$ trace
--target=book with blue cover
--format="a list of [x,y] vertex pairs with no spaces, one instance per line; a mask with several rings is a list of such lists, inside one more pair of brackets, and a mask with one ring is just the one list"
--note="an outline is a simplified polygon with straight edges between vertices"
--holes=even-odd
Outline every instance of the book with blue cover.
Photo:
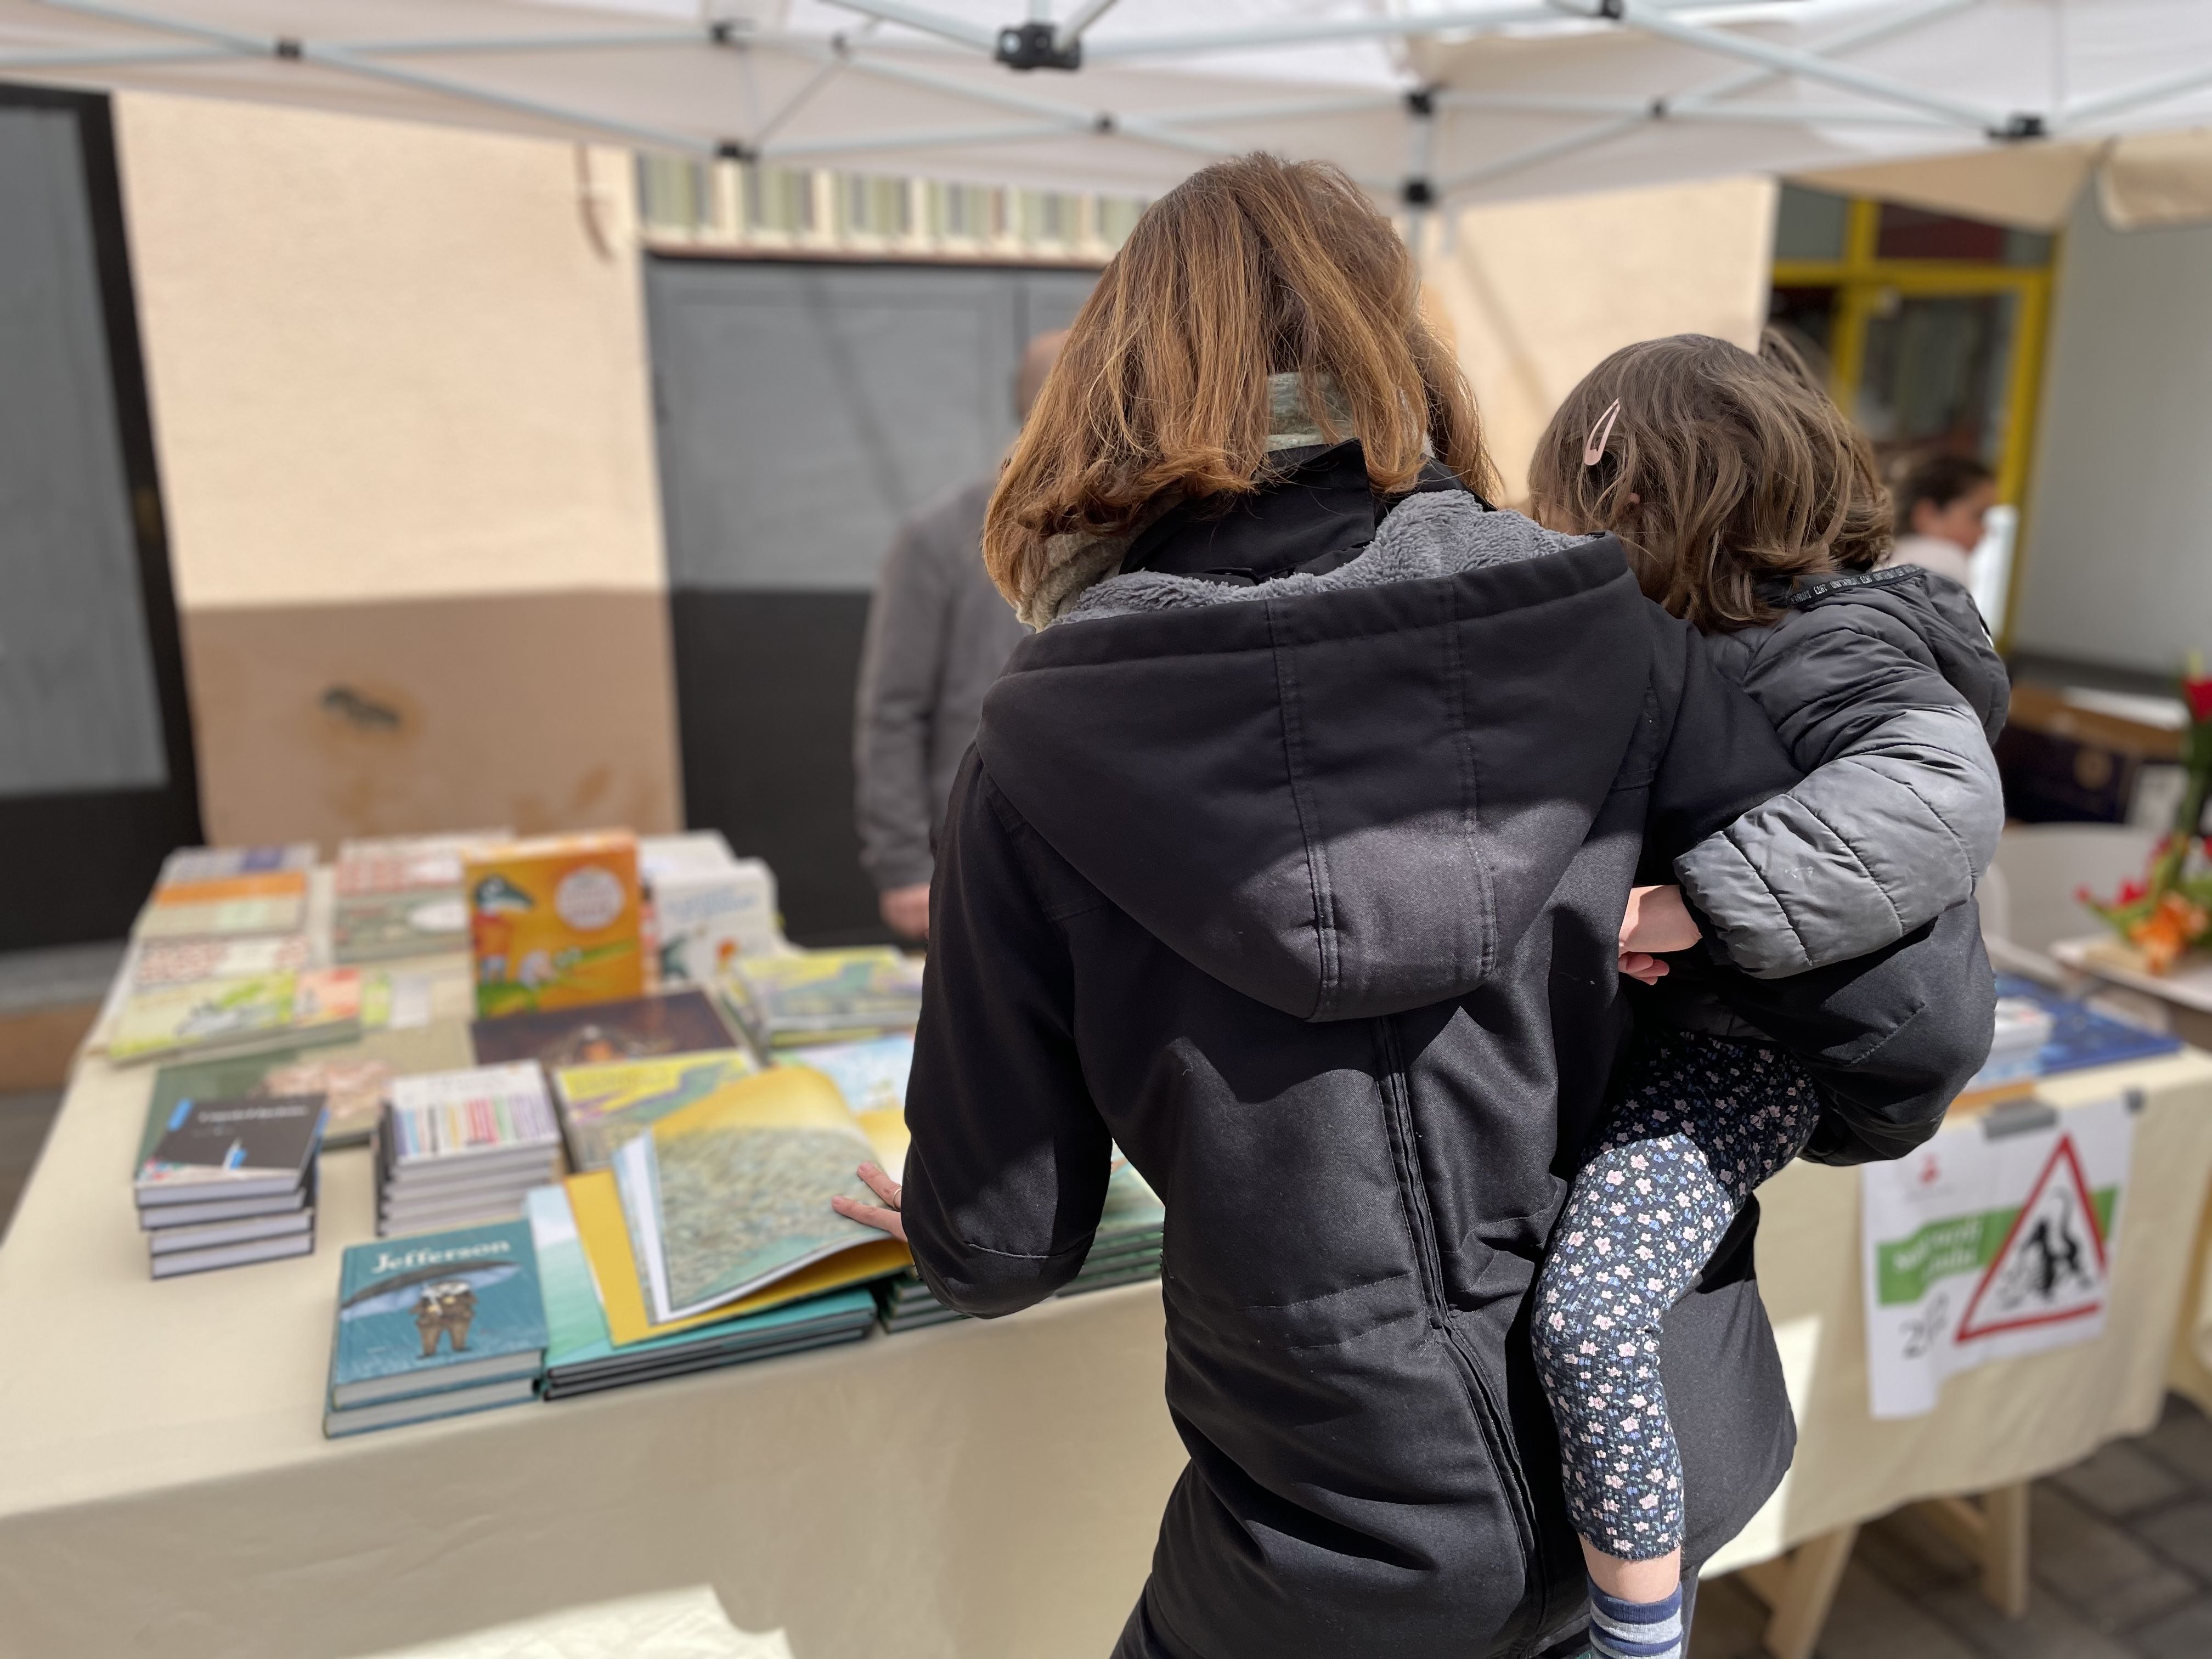
[[529,1226],[519,1220],[382,1240],[344,1251],[335,1323],[326,1434],[386,1424],[350,1417],[358,1409],[410,1400],[414,1405],[387,1420],[416,1420],[531,1397],[544,1360],[548,1335]]
[[1999,972],[1996,976],[1998,997],[2032,1000],[2052,1018],[2052,1030],[2036,1057],[2035,1075],[2047,1075],[2165,1055],[2179,1051],[2183,1042],[2170,1035],[2149,1031],[2100,1013],[2081,1001],[2023,976]]
[[536,1188],[526,1196],[529,1220],[538,1257],[549,1338],[544,1394],[549,1400],[823,1346],[861,1337],[873,1322],[876,1304],[867,1288],[845,1289],[619,1346],[614,1344],[567,1191],[558,1185]]

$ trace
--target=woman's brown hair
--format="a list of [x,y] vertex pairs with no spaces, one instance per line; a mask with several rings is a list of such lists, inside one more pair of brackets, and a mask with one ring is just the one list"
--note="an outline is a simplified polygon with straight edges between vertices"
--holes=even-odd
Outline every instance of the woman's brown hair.
[[1414,266],[1391,226],[1340,168],[1256,154],[1210,165],[1148,208],[1087,299],[1002,474],[987,514],[983,555],[994,581],[1029,621],[1049,620],[1038,590],[1088,542],[1131,534],[1149,505],[1164,497],[1232,496],[1254,490],[1267,460],[1272,374],[1298,374],[1306,406],[1325,441],[1358,437],[1374,488],[1386,493],[1410,489],[1429,453],[1480,493],[1492,485],[1471,395],[1453,356],[1421,320]]
[[1758,356],[1716,337],[1688,334],[1632,344],[1609,356],[1571,392],[1540,438],[1530,471],[1532,514],[1552,528],[1578,532],[1613,532],[1624,542],[1645,593],[1705,632],[1729,631],[1779,614],[1760,589],[1776,578],[1875,567],[1891,547],[1891,508],[1868,441],[1842,414],[1787,342],[1770,330]]

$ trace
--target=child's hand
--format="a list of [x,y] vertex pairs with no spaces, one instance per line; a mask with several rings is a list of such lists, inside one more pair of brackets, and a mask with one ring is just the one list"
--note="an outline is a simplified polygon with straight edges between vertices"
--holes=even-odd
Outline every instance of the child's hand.
[[1632,888],[1619,935],[1619,972],[1650,985],[1668,972],[1668,964],[1656,959],[1659,954],[1688,949],[1702,937],[1699,928],[1682,902],[1679,887],[1669,884]]

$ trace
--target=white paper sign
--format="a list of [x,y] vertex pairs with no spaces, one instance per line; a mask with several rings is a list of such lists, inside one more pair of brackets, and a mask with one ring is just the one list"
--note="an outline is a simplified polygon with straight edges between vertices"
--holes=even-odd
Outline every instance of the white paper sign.
[[2130,1166],[2134,1118],[2126,1099],[2118,1097],[2057,1112],[2027,1103],[1942,1133],[1903,1160],[1863,1166],[1861,1173],[1864,1277],[1872,1416],[1881,1419],[1916,1416],[1935,1407],[1943,1377],[1984,1363],[2091,1340],[2102,1332],[2112,1267],[2112,1247]]

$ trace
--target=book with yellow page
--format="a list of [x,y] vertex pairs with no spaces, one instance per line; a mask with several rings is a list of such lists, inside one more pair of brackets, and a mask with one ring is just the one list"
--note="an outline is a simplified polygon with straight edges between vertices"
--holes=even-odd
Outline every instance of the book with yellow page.
[[829,1202],[837,1194],[873,1202],[854,1171],[859,1163],[879,1159],[878,1149],[830,1079],[811,1069],[789,1066],[739,1080],[659,1121],[619,1148],[613,1165],[622,1206],[652,1320],[663,1324],[733,1304],[812,1265],[860,1253],[882,1273],[902,1265],[905,1252],[875,1231],[837,1215]]

